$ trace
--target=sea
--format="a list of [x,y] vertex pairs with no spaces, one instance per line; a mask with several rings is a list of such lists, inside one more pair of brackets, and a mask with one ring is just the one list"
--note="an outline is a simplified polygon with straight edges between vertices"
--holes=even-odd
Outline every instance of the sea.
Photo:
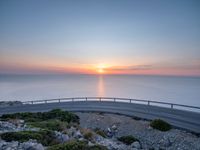
[[167,76],[158,76],[136,75],[81,75],[75,74],[53,75],[7,75],[3,74],[5,75],[0,75],[0,101],[25,101],[47,99],[59,98],[74,97],[116,97],[125,98],[140,99],[172,103],[196,106],[200,107],[200,77],[189,77]]

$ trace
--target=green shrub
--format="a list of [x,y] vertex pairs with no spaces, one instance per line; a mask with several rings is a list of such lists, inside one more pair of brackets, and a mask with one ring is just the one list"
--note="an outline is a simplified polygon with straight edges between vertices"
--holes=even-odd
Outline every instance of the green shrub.
[[4,140],[8,142],[14,141],[18,141],[22,142],[26,141],[30,139],[42,140],[43,136],[39,133],[37,132],[27,131],[24,131],[20,132],[9,132],[1,134],[1,138]]
[[68,123],[67,122],[63,122],[59,120],[46,120],[48,121],[35,122],[31,122],[27,124],[30,125],[30,126],[44,129],[49,130],[63,131],[64,129],[68,127]]
[[52,110],[48,112],[40,112],[34,113],[26,112],[22,113],[6,114],[2,115],[0,118],[4,120],[15,119],[22,119],[26,121],[27,122],[36,122],[48,120],[52,119],[56,119],[62,121],[68,122],[68,123],[72,122],[79,123],[79,117],[76,115],[72,113],[65,111],[64,111],[60,109],[56,109]]
[[167,131],[171,129],[171,125],[164,121],[160,119],[157,119],[153,120],[150,124],[150,126],[154,128],[155,129],[157,129],[161,131]]
[[93,131],[95,131],[95,133],[105,138],[107,137],[106,133],[102,130],[98,128],[97,128]]
[[47,150],[107,150],[107,148],[103,146],[97,145],[92,146],[88,146],[85,142],[77,141],[72,141],[62,144],[55,145],[48,148]]
[[120,141],[128,145],[132,144],[134,142],[139,140],[137,139],[131,135],[127,135],[129,136],[123,136],[117,139]]
[[13,132],[9,132],[3,133],[0,135],[2,139],[6,141],[7,142],[15,141],[24,142],[29,140],[30,139],[34,139],[46,146],[51,145],[58,144],[58,140],[57,142],[54,136],[54,133],[51,131],[46,130],[42,130],[40,131],[27,131]]

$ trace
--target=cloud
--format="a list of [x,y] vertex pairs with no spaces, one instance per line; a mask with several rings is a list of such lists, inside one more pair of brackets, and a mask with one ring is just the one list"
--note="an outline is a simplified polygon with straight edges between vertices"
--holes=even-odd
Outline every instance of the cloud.
[[152,69],[152,65],[134,65],[132,66],[115,66],[108,68],[107,69],[107,70],[114,71],[127,71],[142,70],[148,70]]

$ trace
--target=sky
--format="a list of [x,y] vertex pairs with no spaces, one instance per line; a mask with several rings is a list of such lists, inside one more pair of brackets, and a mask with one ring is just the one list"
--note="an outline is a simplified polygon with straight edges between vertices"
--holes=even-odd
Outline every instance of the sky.
[[19,0],[15,1],[11,0],[0,0],[0,74],[19,74],[67,73],[106,74],[142,74],[196,76],[200,76],[200,0],[96,0]]

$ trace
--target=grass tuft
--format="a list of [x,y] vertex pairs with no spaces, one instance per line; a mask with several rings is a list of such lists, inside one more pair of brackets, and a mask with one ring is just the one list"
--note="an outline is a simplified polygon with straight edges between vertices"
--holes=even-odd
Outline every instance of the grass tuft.
[[94,130],[96,134],[97,134],[105,138],[107,137],[106,133],[104,133],[106,132],[98,128],[95,128]]
[[84,138],[88,140],[92,140],[93,136],[93,132],[89,129],[82,129],[81,131],[83,135]]

